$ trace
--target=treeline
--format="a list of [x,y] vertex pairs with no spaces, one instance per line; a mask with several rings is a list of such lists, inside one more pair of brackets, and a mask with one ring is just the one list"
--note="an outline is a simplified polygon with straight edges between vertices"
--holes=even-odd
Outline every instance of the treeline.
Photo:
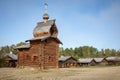
[[15,54],[19,53],[18,52],[17,48],[16,50],[15,47],[20,46],[25,44],[27,43],[21,42],[15,45],[14,44],[10,46],[6,45],[7,46],[1,46],[0,49],[0,67],[4,67],[3,66],[5,62],[3,55],[6,53],[10,53],[11,52]]
[[91,46],[80,46],[82,47],[71,48],[67,48],[65,49],[61,47],[60,49],[59,47],[59,57],[62,56],[71,56],[77,59],[82,58],[87,58],[98,57],[102,57],[106,58],[104,57],[116,56],[120,56],[120,50],[110,49],[102,49],[99,51],[98,49]]
[[[86,58],[89,57],[87,58],[92,57],[103,57],[116,56],[120,56],[120,50],[110,49],[104,49],[98,50],[97,48],[90,46],[79,46],[81,47],[71,48],[65,48],[65,49],[61,47],[60,49],[59,47],[59,57],[62,56],[71,56],[77,59],[80,58]],[[25,44],[27,43],[21,42],[15,45],[14,44],[10,46],[6,45],[8,46],[4,46],[0,47],[0,57],[1,55],[1,54],[8,53],[13,52],[11,53],[17,54],[18,52],[17,48],[16,50],[15,47],[20,46]]]
[[19,53],[18,52],[17,48],[16,50],[15,47],[20,46],[26,44],[23,42],[21,42],[15,45],[14,44],[10,46],[6,45],[7,46],[1,46],[0,49],[0,67],[3,67],[5,63],[5,61],[3,55],[6,53],[10,53],[11,52],[15,54]]
[[16,50],[15,47],[20,46],[25,44],[27,43],[21,42],[15,45],[14,44],[10,46],[7,45],[5,46],[0,47],[0,55],[5,54],[3,53],[8,53],[13,52],[11,53],[17,54],[18,52],[17,48]]

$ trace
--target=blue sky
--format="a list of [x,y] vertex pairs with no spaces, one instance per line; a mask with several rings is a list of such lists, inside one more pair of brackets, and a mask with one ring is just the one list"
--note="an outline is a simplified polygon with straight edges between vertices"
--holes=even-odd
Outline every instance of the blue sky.
[[63,42],[63,46],[62,44],[61,47],[68,48],[72,47],[73,48],[86,45],[95,47],[99,49],[103,49],[107,48],[114,49],[120,49],[120,0],[0,0],[0,46],[16,44],[22,41],[23,42],[28,39],[33,38],[33,30],[37,24],[37,22],[39,22],[43,21],[42,16],[44,13],[44,3],[47,2],[48,4],[48,13],[50,17],[50,19],[56,19],[56,24],[58,28],[59,32],[59,36],[58,34],[59,39]]

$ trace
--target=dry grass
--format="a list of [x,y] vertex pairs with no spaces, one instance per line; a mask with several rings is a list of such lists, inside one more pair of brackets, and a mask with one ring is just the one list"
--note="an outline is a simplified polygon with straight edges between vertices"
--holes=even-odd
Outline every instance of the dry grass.
[[36,69],[26,68],[22,69],[18,68],[0,68],[0,80],[120,80],[120,66],[116,66],[118,67],[98,67],[90,68],[92,67],[88,68],[63,68],[57,69],[41,70],[43,71]]

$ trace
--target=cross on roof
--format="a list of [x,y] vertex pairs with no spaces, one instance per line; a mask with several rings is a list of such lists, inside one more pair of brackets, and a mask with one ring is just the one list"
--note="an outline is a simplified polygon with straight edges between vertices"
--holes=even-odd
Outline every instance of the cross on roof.
[[44,5],[45,9],[45,13],[47,13],[48,4],[46,2]]

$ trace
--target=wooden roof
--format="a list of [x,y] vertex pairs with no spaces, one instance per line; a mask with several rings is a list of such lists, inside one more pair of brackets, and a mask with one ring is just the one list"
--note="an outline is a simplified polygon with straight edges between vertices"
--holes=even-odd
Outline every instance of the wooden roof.
[[106,58],[94,58],[95,61],[99,63],[100,62],[101,62]]
[[9,53],[6,53],[4,56],[4,57],[8,57],[7,56],[14,60],[17,60],[18,58],[18,56],[12,53],[13,54]]
[[16,49],[20,49],[24,48],[28,49],[26,48],[30,48],[30,44],[25,44],[27,45],[24,45],[16,47]]
[[[58,32],[57,28],[55,24],[55,20],[47,20],[46,22],[42,21],[44,22],[39,22],[35,28],[34,27],[33,33],[34,37],[37,37],[48,36],[57,37]],[[51,28],[53,28],[52,30],[51,32]],[[55,34],[52,34],[53,33]],[[53,36],[53,35],[54,35],[55,36]]]
[[89,63],[93,60],[95,59],[91,58],[80,58],[82,59],[78,59],[78,63]]
[[77,61],[76,59],[75,59],[71,56],[61,56],[58,60],[63,62],[71,58]]
[[120,57],[107,57],[106,60],[109,61],[120,61]]
[[62,42],[57,38],[55,38],[47,36],[42,36],[44,37],[38,37],[27,40],[25,41],[32,41],[39,40],[43,41],[50,38],[55,39],[58,43],[62,44]]
[[63,56],[58,59],[60,61],[65,61],[70,58],[72,57],[70,56]]
[[[42,38],[44,37],[35,37],[37,38],[33,38],[25,41],[27,42],[28,41],[32,41],[39,40],[43,41],[50,38],[55,39],[58,43],[63,44],[58,38],[46,37]],[[25,49],[26,47],[26,49],[29,48],[30,48],[30,44],[25,44],[27,45],[24,45],[16,47],[16,49]]]

